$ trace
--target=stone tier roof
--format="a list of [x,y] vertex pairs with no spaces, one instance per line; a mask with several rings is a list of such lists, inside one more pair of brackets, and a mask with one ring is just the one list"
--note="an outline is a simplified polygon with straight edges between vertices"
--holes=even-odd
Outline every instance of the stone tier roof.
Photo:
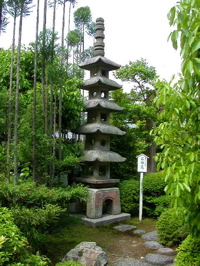
[[119,88],[123,87],[116,82],[105,77],[100,77],[94,76],[96,77],[93,77],[89,79],[84,81],[84,85],[81,88],[85,90],[89,90],[91,88],[96,88],[100,87],[108,89],[109,91],[114,90],[121,89]]
[[108,124],[102,123],[91,123],[83,125],[82,125],[72,131],[77,134],[84,134],[82,135],[90,134],[99,133],[99,132],[104,134],[117,135],[124,135],[125,133],[125,132],[121,130],[114,126]]
[[122,111],[125,108],[121,107],[115,103],[104,99],[92,99],[90,100],[85,101],[86,110],[94,109],[95,110],[104,109],[108,110],[112,112]]
[[113,186],[113,184],[116,184],[120,182],[120,179],[99,179],[79,177],[76,177],[72,179],[76,182],[79,182],[91,185],[94,185],[94,187],[103,187],[109,185]]
[[95,150],[85,150],[84,155],[84,161],[91,162],[97,161],[102,162],[123,162],[127,159],[116,153],[111,151]]
[[79,67],[86,70],[90,70],[95,67],[98,66],[98,67],[101,66],[103,70],[104,69],[110,71],[112,71],[120,68],[122,66],[110,60],[105,57],[101,56],[96,56],[92,58],[91,58],[84,62],[79,65]]

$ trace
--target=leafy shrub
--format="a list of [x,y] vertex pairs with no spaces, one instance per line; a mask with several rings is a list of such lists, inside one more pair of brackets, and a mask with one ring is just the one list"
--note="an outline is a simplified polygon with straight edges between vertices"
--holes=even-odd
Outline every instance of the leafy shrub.
[[74,200],[82,202],[86,201],[87,195],[87,188],[82,185],[70,186],[66,188],[58,188],[48,189],[45,185],[37,186],[34,182],[30,181],[24,181],[16,186],[6,183],[2,183],[0,190],[0,205],[4,207],[24,206],[29,207],[43,207],[48,204],[57,204],[65,209],[70,201]]
[[155,173],[151,173],[147,174],[144,176],[143,185],[143,199],[144,213],[151,217],[154,216],[158,216],[168,207],[171,200],[170,196],[166,196],[164,190],[166,184],[165,184],[162,172],[159,172]]
[[[171,201],[171,196],[166,196],[164,191],[165,183],[162,177],[162,173],[151,173],[145,175],[143,181],[143,206],[144,214],[151,217],[159,216],[169,205]],[[121,200],[122,211],[128,212],[134,215],[138,213],[139,205],[139,195],[140,185],[139,180],[132,179],[128,180],[122,181],[119,185]]]
[[48,235],[54,223],[56,223],[60,216],[63,212],[67,211],[58,206],[48,204],[50,205],[47,205],[43,208],[33,208],[29,209],[25,207],[16,207],[11,209],[12,214],[14,218],[15,223],[18,227],[23,233],[32,247],[34,251],[40,250],[44,250],[48,237]]
[[161,244],[163,244],[167,246],[171,246],[179,244],[187,237],[188,233],[188,227],[184,222],[184,217],[185,217],[183,208],[180,208],[175,210],[170,208],[162,213],[158,219],[157,224],[157,228],[158,234],[160,241]]
[[131,180],[126,180],[122,181],[119,185],[120,192],[121,204],[122,211],[127,212],[133,215],[138,214],[139,204],[139,181],[133,179]]
[[200,238],[193,238],[190,234],[181,244],[177,249],[178,253],[175,260],[176,266],[183,266],[181,265],[190,266],[199,266],[200,264]]
[[18,227],[14,224],[12,215],[11,215],[10,211],[6,208],[0,208],[0,265],[22,265],[20,266],[27,265],[40,266],[47,265],[47,261],[42,257],[38,255],[31,254],[30,249],[30,247],[27,240],[22,234]]

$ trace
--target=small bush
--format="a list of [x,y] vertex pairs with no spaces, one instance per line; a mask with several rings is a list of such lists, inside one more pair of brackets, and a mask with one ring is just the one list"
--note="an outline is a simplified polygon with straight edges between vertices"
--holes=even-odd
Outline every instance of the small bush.
[[188,234],[188,227],[184,222],[184,217],[185,217],[184,213],[184,209],[182,208],[176,210],[170,208],[162,213],[158,219],[157,224],[157,228],[159,239],[161,244],[163,244],[167,246],[172,246],[180,244],[187,236]]
[[119,185],[120,192],[121,204],[122,211],[127,212],[133,215],[138,214],[139,204],[139,181],[132,179],[133,180],[128,180],[122,181]]
[[144,213],[148,216],[152,217],[156,217],[160,215],[163,211],[167,209],[171,201],[171,197],[170,196],[166,196],[164,190],[166,184],[165,184],[162,172],[158,172],[156,173],[151,173],[147,174],[144,176],[143,187],[143,199]]
[[48,265],[46,260],[38,255],[31,254],[30,247],[27,240],[22,234],[18,227],[14,224],[13,218],[10,212],[7,208],[0,208],[0,265],[26,265],[39,266]]
[[[144,215],[151,217],[156,217],[160,215],[163,211],[167,209],[171,201],[171,196],[166,196],[164,191],[165,183],[162,176],[162,173],[158,173],[152,173],[144,175],[143,184],[143,211]],[[138,214],[139,206],[139,198],[140,184],[139,180],[132,179],[123,181],[119,184],[122,211],[130,213],[133,215]]]
[[190,234],[181,244],[177,249],[178,253],[175,260],[176,266],[183,266],[181,265],[188,266],[199,266],[200,264],[200,238],[193,238]]

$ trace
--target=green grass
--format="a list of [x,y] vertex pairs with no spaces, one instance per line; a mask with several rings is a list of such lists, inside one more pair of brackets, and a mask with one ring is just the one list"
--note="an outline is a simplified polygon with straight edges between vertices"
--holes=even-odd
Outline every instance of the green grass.
[[[112,224],[98,227],[97,228],[93,228],[83,224],[80,219],[72,216],[66,219],[66,225],[63,220],[63,222],[52,234],[47,244],[47,255],[51,260],[53,265],[59,262],[63,258],[65,254],[81,242],[85,241],[90,242],[96,242],[98,246],[100,246],[105,252],[109,252],[112,247],[111,243],[115,243],[119,241],[120,236],[124,235],[124,233],[118,231],[113,228],[116,224]],[[125,223],[128,224],[135,225],[139,228],[147,231],[151,231],[155,229],[155,225],[156,221],[152,219],[147,218],[140,222],[139,223],[138,218],[134,218],[129,221]]]

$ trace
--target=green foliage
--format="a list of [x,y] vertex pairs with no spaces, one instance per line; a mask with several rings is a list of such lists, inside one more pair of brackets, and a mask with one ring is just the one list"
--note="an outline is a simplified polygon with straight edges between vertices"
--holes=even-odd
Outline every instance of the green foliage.
[[74,22],[76,27],[81,29],[81,31],[85,27],[87,28],[90,24],[92,20],[91,12],[89,7],[87,6],[85,7],[81,7],[77,9],[74,13]]
[[177,249],[178,253],[175,259],[175,265],[178,266],[183,266],[181,265],[190,266],[199,266],[200,264],[200,240],[199,238],[195,238],[190,235],[181,243],[181,244]]
[[170,25],[177,27],[170,36],[175,48],[179,45],[181,51],[182,61],[182,75],[176,84],[158,83],[158,93],[156,99],[157,106],[161,111],[160,118],[164,120],[154,131],[156,144],[157,143],[163,151],[157,155],[158,169],[164,169],[167,184],[166,189],[167,193],[173,196],[173,203],[174,207],[180,206],[184,206],[186,210],[186,218],[190,226],[192,235],[200,235],[200,192],[199,188],[200,184],[200,151],[199,147],[200,143],[200,123],[199,108],[200,104],[199,100],[200,62],[200,55],[199,38],[200,30],[199,26],[200,16],[200,5],[199,1],[187,0],[183,0],[172,8],[169,14]]
[[133,179],[131,180],[125,180],[122,182],[120,182],[119,187],[120,191],[121,207],[123,212],[127,212],[133,215],[135,215],[138,213],[139,205],[139,181]]
[[15,223],[21,231],[28,240],[29,244],[31,245],[32,251],[36,252],[38,250],[44,250],[46,246],[46,243],[48,239],[50,231],[54,224],[56,224],[62,213],[66,212],[66,210],[61,208],[61,207],[54,205],[49,204],[41,208],[31,208],[29,209],[25,207],[19,207],[11,208],[11,212],[13,216]]
[[0,202],[1,206],[5,207],[9,207],[24,206],[28,208],[33,207],[37,207],[42,208],[46,205],[51,204],[57,204],[61,207],[65,209],[70,201],[78,201],[82,202],[86,201],[87,195],[87,188],[82,185],[73,186],[69,186],[66,188],[56,188],[50,189],[43,185],[38,186],[33,182],[28,180],[20,183],[16,186],[12,184],[4,183],[1,185],[0,192]]
[[[143,181],[143,208],[144,214],[150,217],[156,217],[160,215],[170,205],[171,197],[165,195],[164,189],[165,185],[163,178],[162,173],[151,173],[145,175]],[[131,180],[126,180],[122,181],[119,185],[121,202],[122,211],[130,213],[133,215],[137,215],[139,208],[139,196],[140,184],[139,180],[133,179],[129,179]]]
[[[154,90],[155,89],[151,86],[155,83],[154,82],[157,77],[157,75],[155,67],[151,66],[149,66],[146,60],[142,58],[140,59],[142,60],[136,60],[135,62],[131,62],[131,61],[126,65],[117,70],[115,76],[123,81],[133,82],[135,91],[135,100],[140,101],[145,101],[145,102],[149,101],[149,97],[153,94]],[[139,93],[135,90],[139,90]]]
[[[123,81],[132,82],[133,88],[129,93],[125,93],[121,90],[117,90],[112,93],[112,99],[120,106],[121,106],[125,109],[121,112],[112,114],[111,123],[126,132],[123,138],[117,137],[111,137],[111,148],[116,152],[128,159],[122,164],[111,164],[112,169],[111,173],[116,177],[117,176],[121,179],[131,179],[134,174],[136,174],[137,164],[137,156],[142,153],[146,153],[152,147],[153,139],[149,133],[152,127],[157,120],[157,111],[152,103],[152,99],[155,93],[154,81],[157,77],[156,71],[153,66],[149,66],[146,60],[142,59],[134,62],[129,62],[129,64],[117,70],[115,76]],[[123,149],[125,145],[126,149]]]
[[172,246],[180,244],[187,236],[189,232],[188,227],[185,223],[184,218],[185,214],[185,210],[182,208],[177,209],[172,209],[170,208],[162,213],[158,219],[157,224],[157,229],[160,243],[165,245],[168,246]]
[[79,263],[74,261],[68,261],[66,262],[61,262],[56,264],[56,266],[78,266],[83,265]]
[[147,174],[144,176],[143,185],[143,198],[144,204],[143,202],[144,207],[144,211],[147,215],[151,217],[154,216],[158,216],[167,208],[168,208],[171,201],[171,197],[170,196],[166,196],[164,190],[166,184],[164,180],[163,173],[159,172],[157,173],[151,173]]
[[38,255],[33,255],[30,251],[30,247],[27,240],[22,234],[18,227],[14,224],[14,220],[9,210],[5,208],[0,208],[0,264],[3,265],[16,265],[23,266],[28,265],[39,266],[47,265],[47,260],[42,257]]

